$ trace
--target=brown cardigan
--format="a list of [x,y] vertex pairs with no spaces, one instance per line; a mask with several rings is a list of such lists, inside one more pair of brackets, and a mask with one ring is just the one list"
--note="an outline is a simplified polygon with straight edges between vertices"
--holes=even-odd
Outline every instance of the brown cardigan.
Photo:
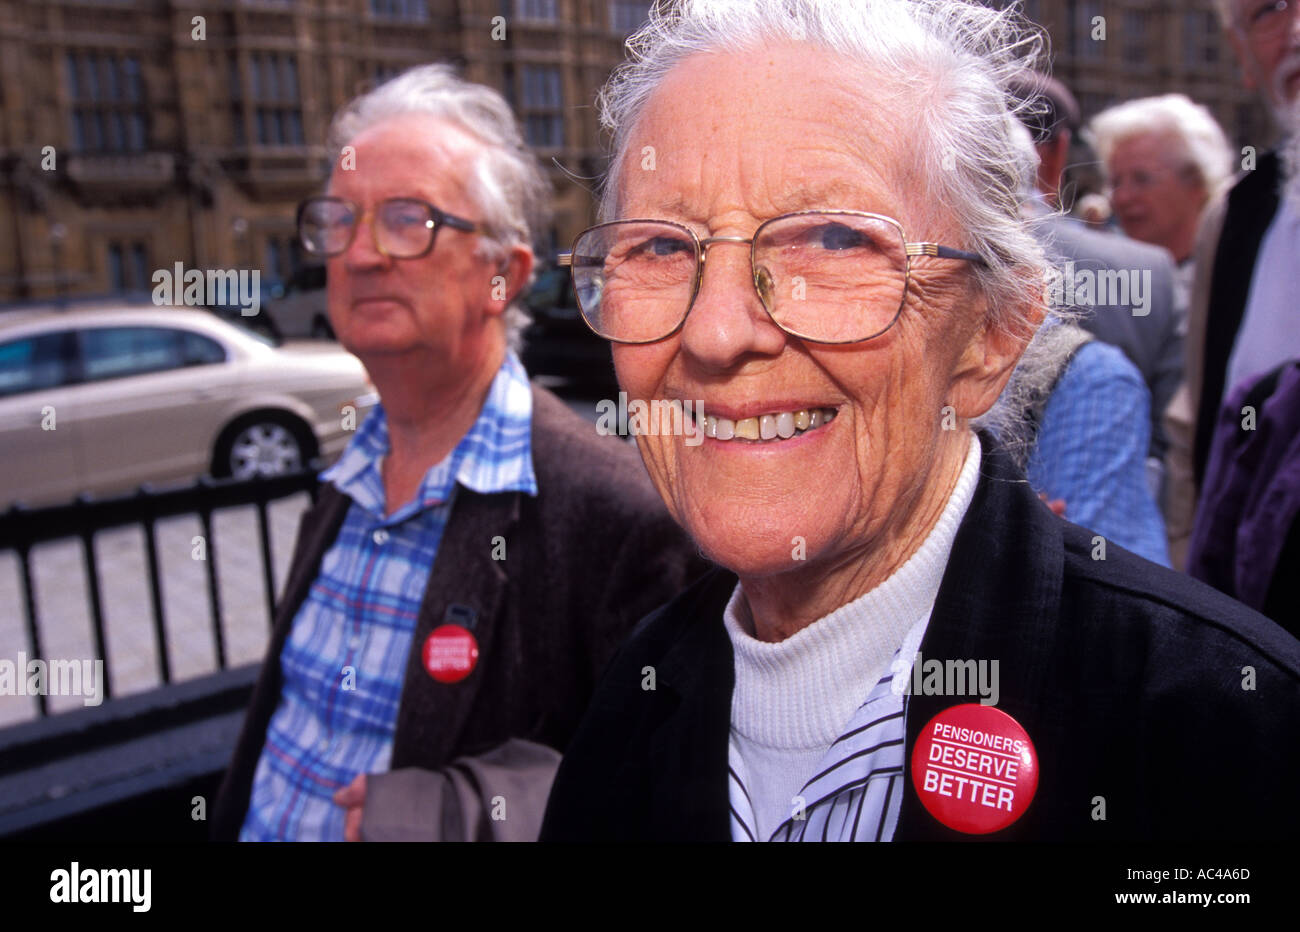
[[[535,498],[519,492],[482,495],[460,487],[426,589],[407,662],[406,680],[397,718],[391,767],[435,770],[460,757],[482,755],[515,737],[563,750],[574,733],[601,671],[621,641],[644,614],[677,594],[706,567],[697,550],[667,514],[631,444],[596,434],[595,428],[547,391],[533,386],[532,452],[539,493]],[[292,563],[265,660],[237,746],[216,802],[212,830],[216,840],[235,840],[246,814],[254,772],[281,689],[280,654],[293,622],[346,515],[351,499],[326,483],[317,502],[302,518]],[[428,634],[444,621],[452,604],[471,608],[481,657],[474,671],[458,684],[440,684],[425,672],[419,653]],[[492,560],[494,536],[506,539],[506,560]]]

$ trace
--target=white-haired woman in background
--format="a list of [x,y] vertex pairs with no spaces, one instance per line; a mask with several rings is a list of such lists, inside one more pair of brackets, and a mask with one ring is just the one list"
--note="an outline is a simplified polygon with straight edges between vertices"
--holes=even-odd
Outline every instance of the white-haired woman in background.
[[[717,569],[645,620],[611,665],[561,766],[548,807],[543,840],[877,840],[957,837],[1108,839],[1293,835],[1300,831],[1300,644],[1268,620],[1199,583],[1149,563],[1052,514],[996,445],[971,427],[994,403],[1044,312],[1044,254],[1020,218],[1017,193],[1033,178],[1034,152],[1007,109],[1007,83],[1037,46],[1016,14],[956,0],[688,0],[658,6],[600,99],[614,147],[601,224],[578,236],[570,259],[584,319],[611,342],[621,387],[644,403],[703,402],[704,442],[662,430],[636,439],[658,493]],[[1240,688],[1246,666],[1258,692]]]
[[1233,175],[1233,155],[1224,133],[1209,110],[1179,93],[1132,100],[1107,109],[1093,118],[1084,134],[1103,162],[1109,182],[1113,211],[1124,232],[1135,239],[1164,247],[1173,255],[1179,270],[1176,303],[1180,311],[1186,312],[1194,269],[1192,257],[1199,222],[1206,205],[1225,188]]

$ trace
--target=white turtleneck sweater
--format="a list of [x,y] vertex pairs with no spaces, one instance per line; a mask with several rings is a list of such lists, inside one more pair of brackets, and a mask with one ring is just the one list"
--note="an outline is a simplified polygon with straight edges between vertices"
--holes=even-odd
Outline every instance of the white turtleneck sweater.
[[[791,815],[793,799],[816,772],[825,754],[890,665],[891,659],[907,637],[913,656],[927,625],[958,527],[964,517],[978,481],[981,452],[979,439],[972,433],[966,461],[940,518],[917,550],[895,573],[868,593],[839,608],[777,644],[756,640],[741,587],[737,586],[724,612],[724,624],[732,642],[735,661],[735,686],[732,699],[729,755],[734,768],[739,760],[756,819],[757,837],[765,839]],[[902,658],[909,674],[913,657]]]

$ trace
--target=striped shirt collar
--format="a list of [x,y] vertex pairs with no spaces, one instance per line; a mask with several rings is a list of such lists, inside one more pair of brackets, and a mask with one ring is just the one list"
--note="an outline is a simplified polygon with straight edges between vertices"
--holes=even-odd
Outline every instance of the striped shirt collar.
[[[531,453],[532,393],[524,367],[513,351],[509,351],[492,382],[478,418],[448,456],[428,469],[413,500],[405,503],[390,517],[393,522],[447,501],[457,484],[481,494],[516,491],[535,496],[538,491]],[[321,481],[331,482],[363,508],[382,519],[386,514],[382,462],[390,448],[388,422],[381,401],[371,412],[335,464],[320,474]]]

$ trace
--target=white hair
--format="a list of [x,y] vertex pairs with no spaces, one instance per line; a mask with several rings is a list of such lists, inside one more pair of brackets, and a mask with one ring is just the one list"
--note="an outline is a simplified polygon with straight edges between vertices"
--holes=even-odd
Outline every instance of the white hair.
[[[912,150],[922,182],[917,195],[938,209],[948,209],[967,240],[952,244],[980,254],[988,265],[972,269],[988,304],[991,325],[1024,335],[1032,328],[1030,304],[1043,290],[1044,260],[1041,247],[1019,215],[1019,194],[1037,166],[1031,141],[1009,108],[1024,106],[1008,97],[1010,77],[1037,64],[1044,47],[1043,34],[1014,9],[997,10],[964,0],[658,0],[647,24],[628,40],[629,59],[614,72],[598,98],[601,122],[613,135],[613,156],[602,197],[602,218],[616,218],[621,167],[631,135],[648,102],[668,73],[684,59],[697,53],[743,51],[766,41],[800,41],[841,53],[887,78],[887,94],[904,91],[907,121],[917,137]],[[863,94],[882,94],[879,85],[864,86]],[[816,80],[816,75],[791,76],[791,80]]]
[[[517,122],[507,102],[495,89],[461,79],[448,64],[428,64],[414,67],[346,104],[333,118],[328,138],[335,165],[344,146],[368,128],[393,117],[424,113],[448,121],[483,144],[471,169],[468,193],[480,211],[487,232],[480,245],[481,254],[495,260],[503,260],[509,248],[519,244],[532,248],[533,238],[547,222],[550,189],[534,154],[525,144]],[[504,316],[509,347],[519,350],[523,331],[530,319],[523,305],[527,282]]]
[[1092,145],[1104,164],[1108,164],[1115,147],[1128,140],[1149,135],[1170,136],[1175,142],[1167,154],[1180,170],[1191,169],[1211,197],[1223,190],[1233,177],[1234,157],[1226,136],[1208,109],[1182,94],[1167,94],[1128,101],[1104,110],[1093,118],[1083,136]]

